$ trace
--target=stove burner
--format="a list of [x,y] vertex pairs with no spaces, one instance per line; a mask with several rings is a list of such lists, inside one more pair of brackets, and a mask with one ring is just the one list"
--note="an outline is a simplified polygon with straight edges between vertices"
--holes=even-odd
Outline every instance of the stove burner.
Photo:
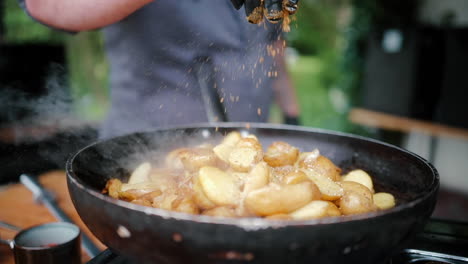
[[[468,223],[464,223],[444,220],[431,219],[426,225],[424,231],[418,235],[409,247],[391,259],[387,264],[468,264]],[[87,263],[90,264],[129,264],[136,263],[122,256],[120,256],[107,249]]]

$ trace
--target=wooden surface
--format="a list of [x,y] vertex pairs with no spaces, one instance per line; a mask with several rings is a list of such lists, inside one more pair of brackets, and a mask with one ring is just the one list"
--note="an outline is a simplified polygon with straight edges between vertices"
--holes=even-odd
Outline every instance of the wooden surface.
[[419,132],[429,134],[434,136],[455,137],[455,138],[468,139],[468,129],[457,128],[435,123],[402,117],[359,108],[355,108],[350,111],[349,118],[353,123],[377,128],[408,133],[411,132]]
[[[35,202],[30,191],[21,184],[12,184],[7,186],[3,186],[0,190],[0,221],[10,223],[22,228],[26,228],[35,225],[58,221],[49,212],[45,207]],[[90,236],[93,240],[102,250],[106,247],[98,241],[89,231],[79,217],[73,205],[69,196],[66,184],[66,177],[64,171],[54,171],[40,176],[39,180],[45,187],[56,195],[57,202],[67,215],[71,217],[76,224],[80,226],[81,230]],[[13,257],[11,251],[6,245],[0,244],[0,263],[10,264],[14,263]],[[0,237],[4,239],[11,239],[16,233],[0,228]],[[83,263],[90,259],[83,251]]]

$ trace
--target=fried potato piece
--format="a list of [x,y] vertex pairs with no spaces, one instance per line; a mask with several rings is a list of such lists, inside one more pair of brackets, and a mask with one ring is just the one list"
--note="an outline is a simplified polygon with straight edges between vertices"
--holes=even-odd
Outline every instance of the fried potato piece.
[[152,206],[152,202],[147,200],[139,199],[135,199],[137,200],[133,200],[130,202],[138,205],[139,205],[151,207]]
[[[155,197],[162,195],[162,192],[159,190],[155,191],[152,191],[152,192],[141,195],[138,195],[135,199],[129,200],[133,203],[148,206],[152,206],[152,203]],[[123,194],[124,196],[129,194],[132,195],[132,191],[138,191],[136,190],[128,190],[130,191],[120,193],[121,197]],[[127,199],[130,198],[132,197],[127,197]],[[126,198],[122,198],[120,199],[124,199]]]
[[224,144],[219,144],[213,148],[213,151],[218,158],[223,161],[227,163],[229,162],[229,157],[231,153],[234,148],[235,147],[230,145]]
[[247,137],[239,140],[229,155],[228,161],[232,168],[237,171],[244,172],[249,172],[253,165],[259,162],[263,159],[263,153],[262,146],[256,138],[252,137]]
[[263,158],[270,166],[275,167],[279,167],[289,165],[293,165],[296,161],[298,157],[299,153],[298,149],[292,146],[287,143],[281,141],[277,141],[272,143],[268,148]]
[[128,184],[134,184],[139,183],[146,182],[150,181],[149,176],[151,169],[151,164],[148,162],[143,162],[145,163],[141,163],[133,172],[130,177],[128,181]]
[[313,162],[316,158],[317,159],[319,155],[320,157],[320,153],[318,149],[314,149],[313,151],[309,152],[303,152],[299,153],[299,155],[295,165],[300,168],[306,168],[306,165]]
[[119,197],[119,192],[120,192],[122,187],[122,183],[119,179],[115,178],[112,178],[106,182],[106,185],[103,191],[101,192],[106,193],[107,193],[113,198],[118,199]]
[[133,189],[129,189],[131,190],[123,191],[119,192],[118,197],[119,199],[127,201],[132,201],[137,199],[147,193],[152,191]]
[[288,214],[273,214],[275,215],[266,216],[265,219],[274,220],[292,220],[293,218]]
[[238,142],[242,138],[239,132],[235,131],[228,133],[224,138],[221,144],[218,145],[213,148],[213,151],[218,158],[223,161],[227,163],[229,162],[229,158],[230,154]]
[[192,178],[193,182],[193,186],[192,186],[194,193],[193,199],[199,208],[204,209],[211,209],[216,207],[217,205],[214,203],[209,199],[208,198],[204,192],[199,180],[199,176],[198,175]]
[[373,195],[374,204],[380,209],[383,210],[389,209],[395,207],[396,204],[394,196],[392,194],[383,192],[380,192]]
[[190,172],[194,172],[198,171],[201,167],[210,166],[216,167],[220,162],[218,158],[215,154],[212,149],[204,148],[192,148],[190,149],[186,149],[179,152],[178,156],[184,167],[184,169]]
[[122,184],[121,189],[123,192],[134,189],[146,193],[160,189],[160,186],[157,184],[153,182],[142,182],[144,183],[128,184]]
[[157,186],[160,190],[164,191],[168,189],[174,189],[178,187],[177,181],[180,177],[179,178],[180,175],[169,169],[154,169],[150,172],[149,179],[150,177],[150,182],[155,186]]
[[329,178],[334,181],[339,181],[340,179],[341,169],[334,164],[331,160],[324,156],[320,155],[315,159],[309,158],[302,159],[299,163],[299,167],[302,168],[316,172],[318,174],[323,175]]
[[368,199],[372,199],[373,195],[371,191],[365,186],[359,183],[351,181],[343,181],[341,184],[345,193],[348,192],[354,192],[358,193]]
[[242,138],[240,133],[236,131],[231,131],[233,132],[228,133],[224,138],[222,142],[222,144],[230,145],[231,146],[235,146],[241,138]]
[[233,177],[227,173],[217,168],[213,167],[202,167],[199,172],[199,179],[202,189],[205,194],[207,198],[217,205],[223,206],[224,205],[234,205],[238,204],[240,197],[240,191]]
[[158,208],[168,210],[174,210],[173,203],[175,201],[180,197],[172,191],[170,192],[165,192],[161,195],[153,199],[152,206]]
[[250,173],[246,175],[245,179],[244,190],[243,188],[244,193],[248,193],[252,191],[263,187],[267,185],[269,181],[269,175],[270,173],[268,165],[264,162],[260,162],[252,169]]
[[187,148],[179,148],[170,152],[166,155],[165,162],[165,167],[172,170],[182,170],[184,169],[184,165],[182,162],[180,155],[181,152],[187,151]]
[[288,174],[283,177],[282,181],[283,183],[288,185],[292,184],[296,184],[307,181],[311,181],[310,180],[304,172],[300,170],[296,169],[296,170],[289,172]]
[[231,207],[227,206],[221,206],[219,207],[215,207],[215,208],[203,211],[202,215],[212,216],[217,217],[237,217],[235,209]]
[[245,197],[245,207],[254,214],[261,216],[265,216],[277,214],[286,214],[295,210],[305,205],[311,201],[320,198],[320,193],[312,182],[303,182],[303,183],[292,185],[282,185],[272,184],[251,192]]
[[332,201],[337,200],[342,196],[344,192],[342,186],[338,183],[327,177],[314,171],[306,170],[300,170],[305,173],[312,182],[314,182],[320,191],[322,195],[322,199],[328,201]]
[[303,207],[289,214],[293,219],[298,220],[316,219],[326,217],[334,217],[342,215],[340,211],[336,205],[328,201],[315,200],[311,202]]
[[354,182],[349,181],[349,182],[344,181],[342,184],[344,190],[344,194],[341,198],[338,204],[341,212],[345,215],[358,214],[366,213],[371,212],[376,210],[377,208],[374,204],[373,200],[373,196],[371,192],[368,188],[361,184]]
[[185,197],[180,197],[172,202],[172,207],[174,211],[176,211],[191,214],[199,214],[199,209],[195,202],[190,195]]
[[372,178],[369,175],[369,174],[362,170],[358,169],[359,170],[355,170],[351,171],[347,174],[342,177],[342,181],[351,181],[359,183],[365,186],[374,194],[374,190]]
[[287,175],[296,170],[297,169],[293,166],[285,166],[281,167],[272,167],[270,171],[270,176],[269,181],[272,183],[282,184],[284,183],[284,179],[286,176]]

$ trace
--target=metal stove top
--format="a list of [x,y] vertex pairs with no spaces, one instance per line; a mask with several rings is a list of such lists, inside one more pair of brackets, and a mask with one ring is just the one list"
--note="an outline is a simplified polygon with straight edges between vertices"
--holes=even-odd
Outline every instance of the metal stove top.
[[[431,219],[425,227],[423,232],[416,237],[409,247],[391,259],[387,264],[407,264],[411,263],[418,264],[461,264],[468,263],[468,223],[457,222],[437,219]],[[123,256],[119,256],[109,249],[104,251],[92,260],[87,264],[133,264],[134,262]]]

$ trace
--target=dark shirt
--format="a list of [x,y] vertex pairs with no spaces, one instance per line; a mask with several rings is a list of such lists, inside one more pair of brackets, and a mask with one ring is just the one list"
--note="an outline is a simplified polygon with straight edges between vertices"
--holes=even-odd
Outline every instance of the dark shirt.
[[120,22],[103,28],[107,54],[110,64],[111,106],[102,128],[101,137],[105,138],[141,130],[149,130],[156,127],[203,122],[208,121],[209,112],[220,110],[227,120],[234,121],[265,122],[272,99],[271,82],[276,72],[272,56],[267,55],[267,46],[278,38],[278,27],[268,24],[258,25],[248,24],[243,10],[236,11],[228,0],[158,0],[142,8]]

